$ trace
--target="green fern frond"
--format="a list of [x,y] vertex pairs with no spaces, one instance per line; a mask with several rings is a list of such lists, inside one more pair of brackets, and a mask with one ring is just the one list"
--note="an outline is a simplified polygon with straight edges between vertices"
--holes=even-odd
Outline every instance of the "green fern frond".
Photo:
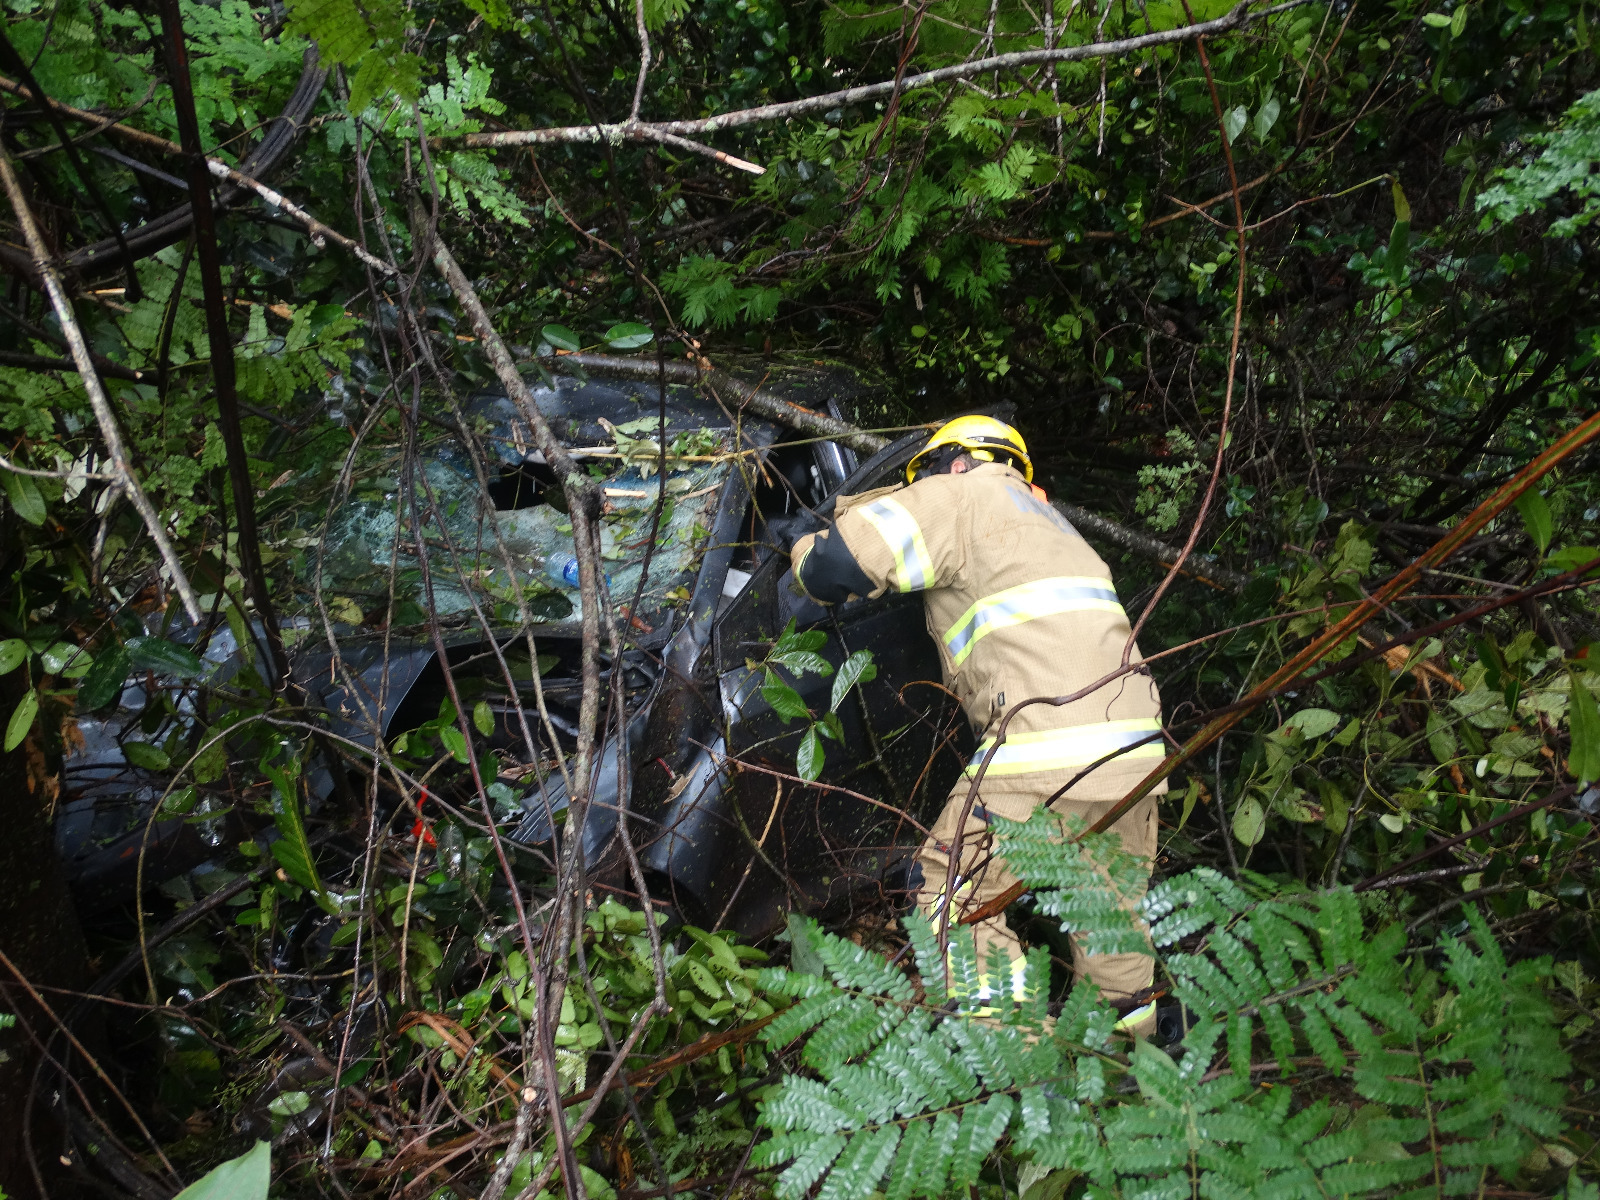
[[1021,823],[994,816],[991,822],[998,838],[999,850],[1012,870],[1035,886],[1039,911],[1058,918],[1090,954],[1149,952],[1147,936],[1135,916],[1134,901],[1145,888],[1149,871],[1141,858],[1124,852],[1117,834],[1085,834],[1086,823],[1076,817],[1061,818],[1043,808]]
[[[1480,914],[1467,909],[1468,935],[1445,939],[1438,971],[1414,961],[1401,927],[1367,928],[1360,899],[1346,889],[1276,896],[1260,876],[1236,882],[1197,870],[1156,887],[1141,909],[1175,994],[1199,1019],[1170,1054],[1141,1041],[1124,1059],[1113,1012],[1090,987],[1075,987],[1053,1021],[1046,1012],[1049,965],[1040,951],[1030,956],[1027,999],[1017,1006],[976,998],[981,981],[1009,983],[1003,955],[979,969],[970,929],[955,928],[945,956],[929,923],[913,913],[906,922],[924,987],[923,999],[884,961],[816,930],[806,935],[832,980],[787,986],[802,999],[767,1028],[773,1040],[812,1031],[804,1056],[817,1078],[787,1078],[762,1104],[760,1122],[773,1132],[760,1161],[785,1166],[777,1191],[787,1199],[815,1188],[829,1200],[859,1200],[882,1186],[888,1200],[941,1199],[970,1187],[1002,1141],[1039,1168],[1081,1172],[1093,1195],[1253,1200],[1280,1197],[1476,1194],[1491,1171],[1512,1179],[1529,1150],[1560,1135],[1567,1062],[1542,985],[1548,961],[1507,962]],[[1123,911],[1100,873],[1100,855],[1120,852],[1108,842],[1070,849],[1042,822],[1006,831],[1038,862],[1055,853],[1049,879],[1102,889],[1096,912]],[[1324,1098],[1305,1105],[1291,1084],[1258,1087],[1262,1065],[1280,1070],[1308,1049],[1354,1089],[1358,1111]],[[957,1004],[934,1006],[947,968]],[[1056,890],[1042,889],[1039,900],[1066,912]]]

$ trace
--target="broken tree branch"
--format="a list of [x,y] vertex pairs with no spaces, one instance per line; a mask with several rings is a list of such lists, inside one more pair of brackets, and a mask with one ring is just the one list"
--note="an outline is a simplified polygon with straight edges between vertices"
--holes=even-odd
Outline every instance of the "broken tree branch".
[[202,608],[159,517],[134,474],[108,398],[101,383],[82,332],[38,226],[9,158],[0,148],[0,181],[16,214],[37,271],[45,287],[89,399],[106,446],[111,473],[116,477],[116,486],[130,499],[145,525],[191,621],[198,626],[203,620]]
[[[868,456],[888,446],[891,440],[781,398],[741,380],[701,359],[698,364],[686,362],[665,363],[666,378],[675,383],[694,385],[705,379],[713,386],[729,393],[746,410],[795,430],[838,443]],[[1054,507],[1083,532],[1170,567],[1180,559],[1182,549],[1061,500],[1053,500]],[[554,365],[568,364],[596,374],[635,379],[655,378],[657,367],[655,360],[596,354],[559,355]],[[1232,590],[1242,589],[1251,577],[1220,564],[1213,556],[1195,553],[1188,556],[1183,572]]]
[[[760,388],[741,381],[702,358],[696,362],[666,362],[661,367],[668,381],[692,386],[704,381],[727,392],[739,407],[798,431],[832,440],[868,456],[889,445],[889,439],[862,430],[824,414],[782,399]],[[576,353],[558,356],[554,364],[558,369],[565,364],[598,374],[614,377],[655,380],[659,367],[655,359]]]
[[[1596,412],[1558,439],[1456,525],[1445,536],[1360,603],[1353,606],[1337,621],[1222,715],[1214,718],[1168,757],[1120,801],[1113,805],[1091,829],[1102,833],[1170,774],[1271,696],[1279,686],[1300,676],[1409,590],[1432,567],[1444,561],[1559,464],[1600,434],[1600,412]],[[1007,714],[1006,723],[1025,706],[1020,703]],[[994,743],[996,748],[1004,738],[1005,727],[1003,723]],[[994,756],[992,747],[984,765]]]
[[[1253,13],[1249,11],[1251,0],[1245,0],[1225,14],[1210,21],[1132,37],[1069,47],[1012,52],[956,64],[905,77],[854,87],[790,102],[777,103],[695,119],[646,123],[634,121],[470,134],[460,140],[467,147],[496,147],[562,143],[596,143],[653,138],[656,134],[697,135],[818,113],[992,72],[1130,54],[1239,28],[1249,23],[1302,5],[1310,0],[1290,0]],[[441,138],[436,143],[456,140]]]

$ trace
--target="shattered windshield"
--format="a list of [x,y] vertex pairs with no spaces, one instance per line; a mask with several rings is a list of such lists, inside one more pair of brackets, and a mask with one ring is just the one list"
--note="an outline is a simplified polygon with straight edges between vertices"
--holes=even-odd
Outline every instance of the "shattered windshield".
[[[459,437],[436,437],[421,450],[413,492],[403,487],[397,456],[357,479],[348,501],[329,516],[326,536],[306,554],[302,573],[308,605],[318,584],[334,622],[359,625],[373,613],[390,612],[392,625],[420,625],[431,607],[442,619],[471,619],[475,605],[492,622],[515,623],[519,619],[514,577],[535,622],[576,621],[581,615],[571,524],[561,488],[534,444],[526,421],[505,393],[485,392],[470,398],[463,412],[482,453],[483,487],[471,451]],[[533,389],[534,400],[554,431],[603,488],[602,556],[612,597],[630,605],[648,560],[648,579],[632,621],[653,627],[666,610],[689,599],[723,487],[737,459],[728,416],[719,405],[678,384],[666,389],[666,473],[661,472],[659,392],[649,383],[563,379]],[[659,533],[651,550],[652,519],[664,486]],[[419,533],[427,558],[418,560]]]

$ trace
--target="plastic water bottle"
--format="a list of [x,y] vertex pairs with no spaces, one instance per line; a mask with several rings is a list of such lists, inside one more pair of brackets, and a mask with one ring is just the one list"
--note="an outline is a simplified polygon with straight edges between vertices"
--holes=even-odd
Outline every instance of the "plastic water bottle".
[[[552,556],[545,561],[545,570],[548,577],[557,585],[577,590],[580,585],[579,565],[576,556],[567,556]],[[607,584],[611,583],[611,573],[607,572],[603,576]]]
[[545,565],[546,574],[556,585],[574,589],[579,588],[579,563],[575,556],[568,555],[564,557],[553,556],[546,560]]

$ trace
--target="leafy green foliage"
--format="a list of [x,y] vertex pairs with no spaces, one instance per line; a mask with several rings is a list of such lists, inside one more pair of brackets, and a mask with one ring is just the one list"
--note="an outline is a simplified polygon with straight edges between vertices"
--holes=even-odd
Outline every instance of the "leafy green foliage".
[[408,102],[418,96],[422,60],[404,49],[407,21],[406,8],[386,0],[357,4],[352,0],[294,0],[289,6],[292,32],[316,43],[324,61],[351,68],[350,107],[356,113],[364,112],[375,100],[391,93]]
[[[820,630],[798,631],[793,618],[760,663],[751,664],[762,672],[761,696],[785,724],[796,717],[808,722],[797,751],[796,770],[807,781],[819,779],[826,759],[822,739],[842,741],[844,734],[839,710],[852,689],[870,683],[878,674],[871,650],[852,651],[835,676],[833,665],[818,653],[827,642],[827,633]],[[834,677],[828,711],[817,718],[796,689],[773,668],[780,667],[794,675],[810,673]]]
[[1484,215],[1485,225],[1507,221],[1548,207],[1558,195],[1567,194],[1577,209],[1550,222],[1549,235],[1566,237],[1589,225],[1600,212],[1600,179],[1594,171],[1600,160],[1600,91],[1591,91],[1571,106],[1553,132],[1531,135],[1530,143],[1543,148],[1527,162],[1497,171],[1495,184],[1479,194],[1474,204]]

